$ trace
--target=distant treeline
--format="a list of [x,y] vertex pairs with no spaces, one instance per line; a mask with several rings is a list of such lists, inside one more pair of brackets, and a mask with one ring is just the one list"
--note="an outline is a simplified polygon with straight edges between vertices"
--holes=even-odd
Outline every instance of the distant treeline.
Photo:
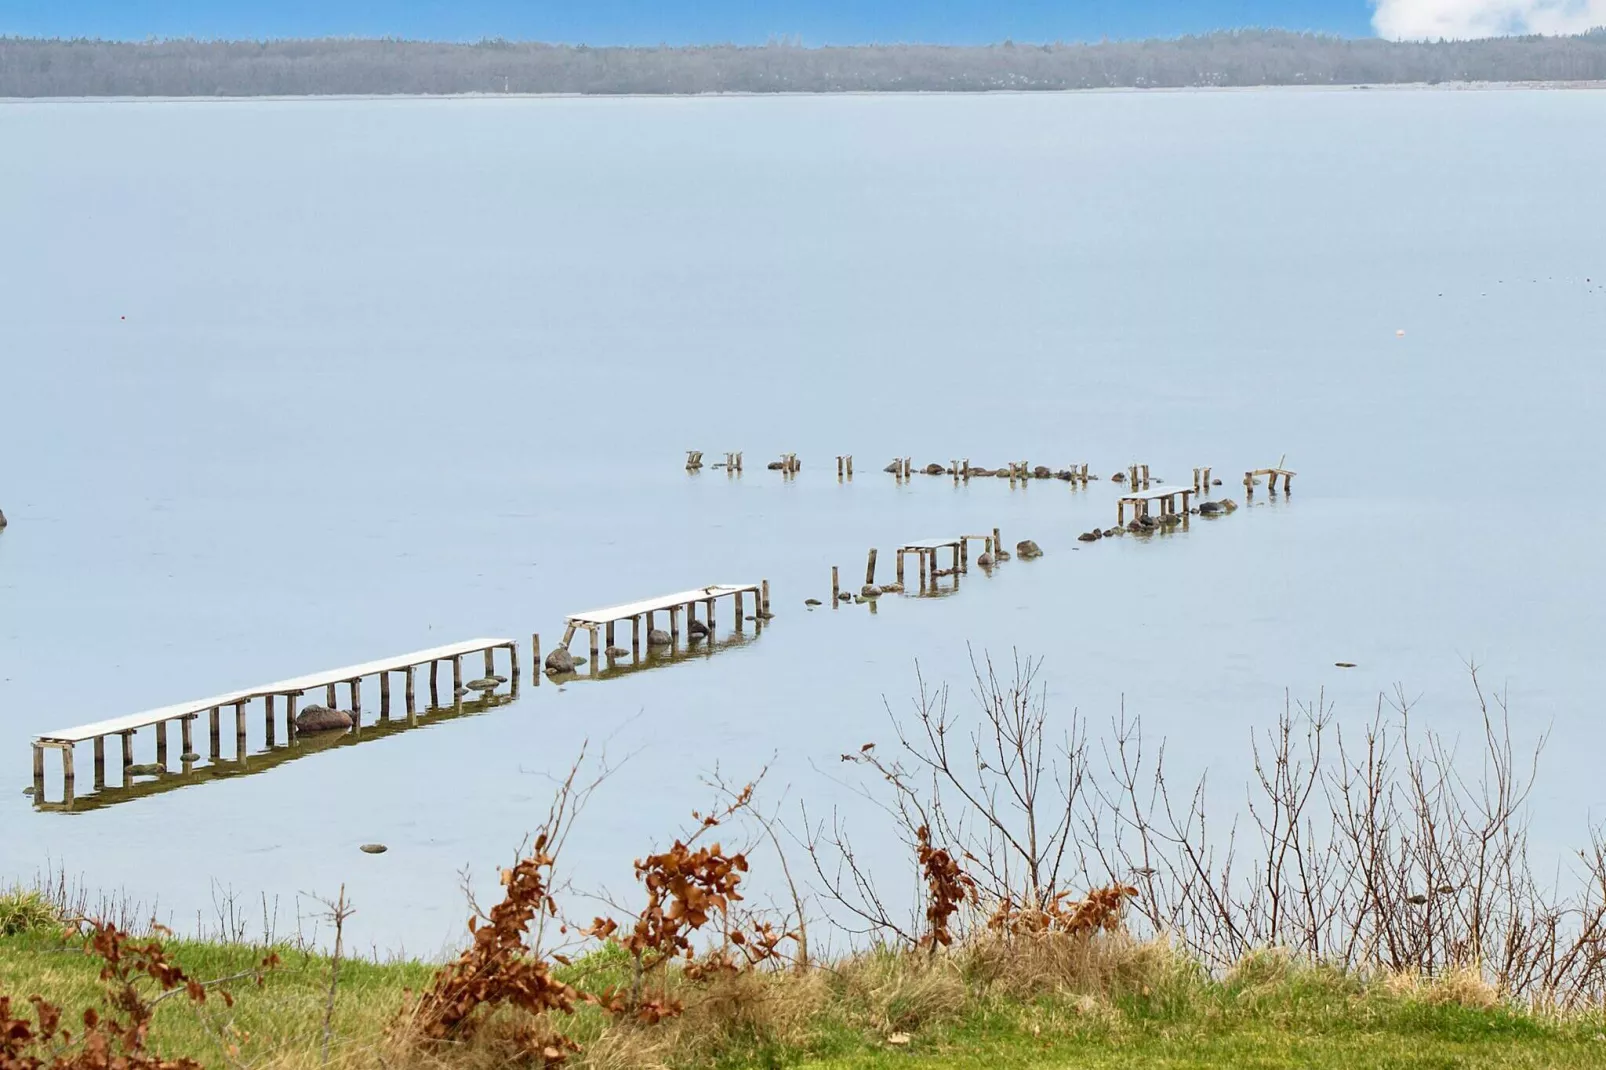
[[142,43],[0,38],[0,96],[247,96],[270,95],[523,93],[640,94],[787,92],[1048,90],[1113,88],[1606,80],[1606,30],[1582,35],[1409,43],[1269,31],[1239,31],[1173,39],[1087,44],[1002,44],[980,47],[906,45],[806,48],[793,45],[601,48],[492,40],[469,44],[343,39],[244,42],[179,40]]

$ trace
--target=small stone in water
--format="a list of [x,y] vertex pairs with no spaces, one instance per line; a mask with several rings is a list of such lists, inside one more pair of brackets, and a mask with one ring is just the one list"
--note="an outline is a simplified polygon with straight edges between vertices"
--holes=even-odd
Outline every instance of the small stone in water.
[[388,849],[385,845],[374,843],[361,845],[360,850],[365,853],[374,854],[385,853]]

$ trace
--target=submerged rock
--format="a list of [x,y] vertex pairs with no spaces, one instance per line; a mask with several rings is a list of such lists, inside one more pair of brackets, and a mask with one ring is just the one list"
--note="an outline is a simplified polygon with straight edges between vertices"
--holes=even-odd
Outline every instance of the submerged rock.
[[559,646],[550,652],[547,656],[544,663],[546,669],[553,673],[565,673],[572,672],[576,663],[574,657],[566,647]]
[[901,461],[895,460],[887,465],[882,471],[886,473],[897,474],[901,472]]
[[192,763],[200,760],[201,756],[197,753],[192,751],[188,751],[180,754],[180,761],[186,763]]
[[1043,479],[1051,478],[1054,474],[1052,470],[1046,466],[1040,465],[1033,468],[1031,473],[1034,478]]
[[882,594],[902,593],[904,589],[903,585],[895,582],[881,585],[880,589]]
[[1101,537],[1099,532],[1096,531],[1092,532],[1085,532],[1078,536],[1078,541],[1087,542],[1097,541]]
[[709,630],[707,626],[703,621],[695,619],[689,619],[687,627],[688,635],[693,638],[704,637],[709,634]]
[[874,598],[879,597],[882,592],[882,588],[872,584],[866,584],[861,589],[860,596],[864,598]]
[[658,629],[652,629],[648,634],[648,643],[649,647],[662,647],[671,645],[672,641],[671,637],[668,632]]
[[167,771],[162,765],[154,763],[147,764],[136,764],[125,767],[125,774],[129,776],[159,776]]
[[1235,511],[1238,507],[1237,503],[1232,499],[1223,499],[1219,504],[1224,511],[1228,513]]
[[1117,472],[1110,477],[1111,481],[1121,483],[1127,482],[1127,474],[1124,472]]
[[498,685],[498,680],[488,677],[484,677],[468,682],[466,686],[470,689],[478,691],[493,691]]
[[940,475],[945,474],[946,470],[943,465],[937,463],[933,463],[927,465],[924,469],[925,474],[930,475]]
[[621,647],[611,646],[605,649],[604,653],[607,658],[616,658],[628,656],[631,652]]
[[810,598],[805,600],[804,604],[808,607],[816,607],[823,604],[819,599]]
[[1199,515],[1208,516],[1220,514],[1225,511],[1219,502],[1212,501],[1201,502],[1198,508]]
[[305,708],[296,715],[297,732],[314,732],[343,730],[351,728],[354,722],[351,713],[347,711],[331,709],[321,705],[313,705]]
[[380,854],[385,853],[388,849],[386,845],[374,843],[361,845],[360,850],[365,853],[374,854]]
[[1016,553],[1024,560],[1034,559],[1043,556],[1043,552],[1037,544],[1031,540],[1023,540],[1017,544]]
[[988,568],[992,567],[995,562],[993,556],[984,552],[976,558],[976,563],[979,567]]
[[7,525],[7,521],[3,512],[3,510],[0,510],[0,529],[4,529]]
[[[851,593],[847,592],[839,592],[838,597],[839,601],[843,602],[847,602],[851,601],[852,597]],[[754,619],[750,617],[749,619]]]

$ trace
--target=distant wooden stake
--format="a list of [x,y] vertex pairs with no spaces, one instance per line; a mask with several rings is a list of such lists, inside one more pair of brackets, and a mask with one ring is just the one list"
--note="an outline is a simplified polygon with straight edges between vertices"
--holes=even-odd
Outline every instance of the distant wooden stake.
[[[93,778],[95,791],[103,790],[105,786],[105,737],[95,737],[93,741]],[[36,766],[36,779],[42,779],[42,747],[35,744]]]
[[[832,602],[834,607],[839,600],[840,589],[839,574],[839,568],[836,566],[832,566]],[[740,598],[740,594],[736,597]]]
[[873,585],[875,581],[875,574],[877,558],[877,548],[871,548],[868,553],[867,568],[865,582],[866,585]]

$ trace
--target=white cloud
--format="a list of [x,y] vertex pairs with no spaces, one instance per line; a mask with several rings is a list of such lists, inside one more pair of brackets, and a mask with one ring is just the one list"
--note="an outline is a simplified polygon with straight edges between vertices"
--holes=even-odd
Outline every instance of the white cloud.
[[1393,39],[1451,38],[1465,39],[1520,34],[1573,34],[1606,25],[1606,0],[1372,0],[1375,7],[1373,26],[1381,37]]

